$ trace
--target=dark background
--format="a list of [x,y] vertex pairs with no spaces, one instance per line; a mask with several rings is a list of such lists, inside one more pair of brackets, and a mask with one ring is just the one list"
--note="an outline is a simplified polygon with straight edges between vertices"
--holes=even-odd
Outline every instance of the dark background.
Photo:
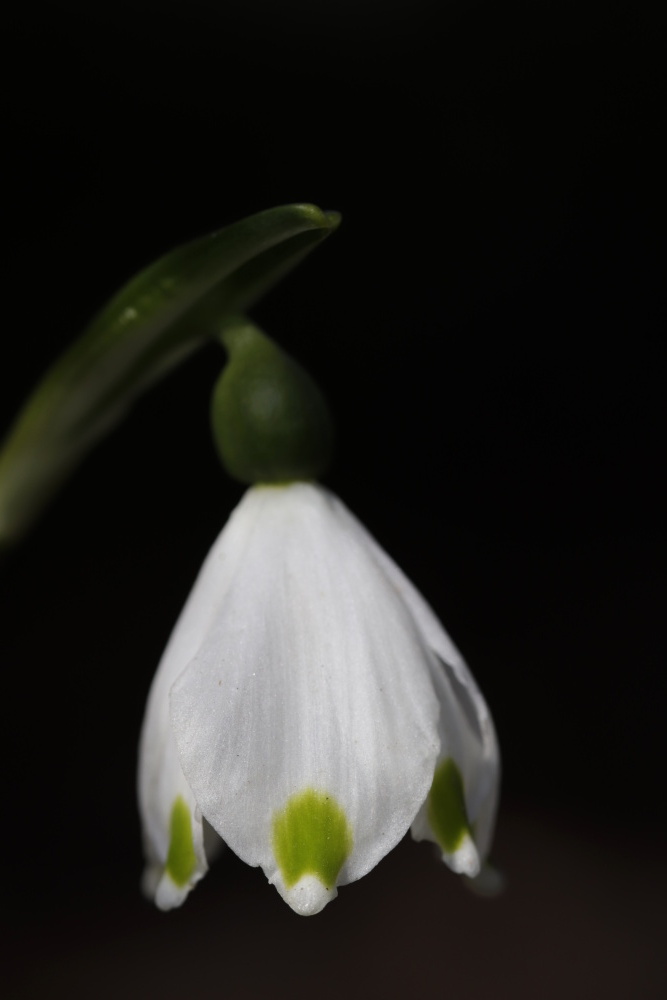
[[420,847],[407,843],[314,921],[295,918],[262,879],[227,853],[180,912],[164,917],[137,895],[141,856],[134,797],[135,747],[148,685],[171,627],[204,555],[241,493],[216,464],[207,424],[209,394],[224,357],[211,346],[142,400],[127,423],[88,460],[1,574],[4,757],[4,888],[12,989],[21,997],[340,996],[495,998],[661,998],[667,990],[667,972],[659,948],[667,875],[664,852],[664,413],[664,34],[648,11],[634,4],[445,2],[117,3],[36,5],[9,19],[5,118],[9,263],[6,273],[0,425],[4,429],[39,375],[128,276],[173,246],[270,205],[306,200],[343,212],[343,227],[253,313],[318,378],[336,413],[339,448],[327,483],[351,507],[427,596],[466,655],[494,712],[504,757],[504,791],[495,859],[510,881],[502,899],[487,903],[470,898]]

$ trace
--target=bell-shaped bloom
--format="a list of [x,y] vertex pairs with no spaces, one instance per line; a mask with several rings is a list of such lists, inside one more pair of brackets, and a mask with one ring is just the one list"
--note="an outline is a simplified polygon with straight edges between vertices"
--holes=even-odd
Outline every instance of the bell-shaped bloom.
[[207,867],[206,824],[246,863],[260,867],[292,908],[303,915],[319,912],[336,894],[336,887],[366,875],[411,827],[414,838],[436,842],[448,867],[473,879],[479,873],[491,843],[499,781],[499,755],[491,716],[470,672],[430,608],[396,566],[337,498],[319,485],[297,482],[285,486],[253,487],[244,496],[210,552],[162,659],[149,696],[140,749],[139,796],[148,864],[144,888],[163,909],[180,904]]

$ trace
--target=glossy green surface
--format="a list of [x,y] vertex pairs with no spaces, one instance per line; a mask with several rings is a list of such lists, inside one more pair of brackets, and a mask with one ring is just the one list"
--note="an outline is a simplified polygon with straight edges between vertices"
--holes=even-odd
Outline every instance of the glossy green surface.
[[223,331],[222,339],[230,354],[230,359],[215,387],[211,411],[214,439],[225,468],[234,477],[245,483],[279,483],[317,478],[327,469],[333,448],[333,424],[324,398],[313,380],[301,367],[255,326],[245,319],[241,319]]

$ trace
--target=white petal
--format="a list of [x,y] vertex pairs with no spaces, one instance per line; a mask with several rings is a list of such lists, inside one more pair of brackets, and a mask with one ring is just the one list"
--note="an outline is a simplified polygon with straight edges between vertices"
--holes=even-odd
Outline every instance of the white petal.
[[[142,884],[145,893],[164,909],[180,905],[192,887],[207,871],[207,856],[215,852],[215,842],[207,832],[194,796],[182,772],[169,720],[169,691],[174,681],[194,656],[210,624],[215,618],[226,590],[234,576],[235,564],[222,532],[204,564],[189,598],[172,634],[155,676],[149,695],[140,740],[138,784],[139,803],[147,865]],[[192,873],[183,884],[177,884],[166,869],[172,835],[172,822],[175,804],[180,798],[189,811],[195,861]]]
[[[235,852],[250,865],[259,865],[297,912],[316,912],[334,893],[335,885],[355,880],[372,868],[403,836],[428,793],[439,748],[437,729],[438,706],[430,674],[431,657],[405,604],[373,556],[368,535],[335,497],[316,485],[297,483],[284,487],[250,489],[224,533],[232,551],[242,553],[233,585],[228,588],[201,648],[171,689],[172,724],[183,770],[205,817]],[[308,801],[341,816],[352,834],[340,872],[327,880],[320,873],[318,890],[311,879],[294,882],[277,861],[276,822],[292,807]],[[319,873],[304,869],[304,877]]]
[[[487,857],[491,844],[495,822],[500,780],[500,758],[498,744],[492,719],[485,702],[464,662],[460,661],[458,667],[443,660],[436,664],[434,671],[434,683],[440,699],[441,711],[440,731],[442,744],[441,759],[451,756],[457,763],[463,779],[466,813],[473,829],[475,844],[482,860]],[[462,675],[467,678],[466,684],[461,681]],[[477,873],[465,872],[471,876]]]
[[[457,764],[463,779],[467,815],[474,830],[475,847],[482,861],[487,856],[492,840],[500,782],[500,754],[493,721],[485,701],[465,661],[426,601],[386,553],[373,541],[374,554],[410,610],[426,644],[436,655],[433,671],[433,680],[441,706],[439,733],[441,740],[440,762],[451,756]],[[433,833],[427,831],[426,804],[415,822],[413,834],[417,840],[426,837],[435,841]],[[453,861],[454,869],[471,874],[476,865],[468,845],[469,864]]]
[[[434,680],[439,696],[441,712],[439,728],[441,740],[441,749],[433,787],[429,796],[412,825],[412,835],[415,840],[431,840],[441,847],[443,860],[456,873],[473,878],[479,875],[481,864],[480,856],[471,827],[475,823],[470,806],[470,790],[479,790],[478,772],[482,758],[470,725],[456,699],[453,688],[442,664],[437,664],[433,671]],[[434,827],[430,813],[439,799],[441,810],[449,810],[451,814],[449,824],[454,824],[453,833],[457,834],[454,846],[449,847]]]

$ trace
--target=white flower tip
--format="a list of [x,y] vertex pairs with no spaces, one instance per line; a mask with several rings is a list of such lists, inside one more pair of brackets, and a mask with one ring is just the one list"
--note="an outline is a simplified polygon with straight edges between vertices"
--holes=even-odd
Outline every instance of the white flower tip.
[[463,837],[459,845],[454,852],[442,851],[442,859],[454,873],[464,875],[470,879],[474,879],[480,874],[481,866],[478,851],[472,838],[467,832]]
[[309,788],[290,796],[283,808],[275,813],[273,819],[273,846],[279,871],[269,879],[294,911],[304,916],[317,914],[337,895],[336,884],[340,872],[353,847],[352,832],[344,810],[332,795]]
[[206,860],[197,856],[193,831],[194,818],[190,808],[182,795],[176,795],[173,801],[170,820],[170,837],[167,855],[163,862],[154,856],[144,872],[142,880],[142,889],[145,895],[154,901],[156,906],[162,910],[169,910],[181,905],[191,890],[206,871]]
[[466,809],[463,781],[457,765],[451,757],[447,757],[437,765],[431,789],[424,808],[413,824],[412,835],[416,840],[427,839],[432,840],[440,847],[442,859],[453,872],[473,878],[479,874],[481,866],[480,856],[474,840]]
[[328,903],[337,896],[337,888],[327,888],[317,876],[308,874],[301,877],[298,882],[289,888],[285,887],[281,880],[276,880],[275,885],[282,897],[295,912],[302,916],[310,916],[321,912]]
[[162,875],[156,889],[154,900],[156,906],[163,911],[167,911],[178,907],[182,905],[194,885],[188,884],[179,887],[172,879],[166,870]]
[[141,888],[143,895],[157,906],[160,910],[167,911],[181,906],[198,880],[198,877],[183,885],[178,886],[169,873],[161,864],[151,864],[146,867],[142,875]]

